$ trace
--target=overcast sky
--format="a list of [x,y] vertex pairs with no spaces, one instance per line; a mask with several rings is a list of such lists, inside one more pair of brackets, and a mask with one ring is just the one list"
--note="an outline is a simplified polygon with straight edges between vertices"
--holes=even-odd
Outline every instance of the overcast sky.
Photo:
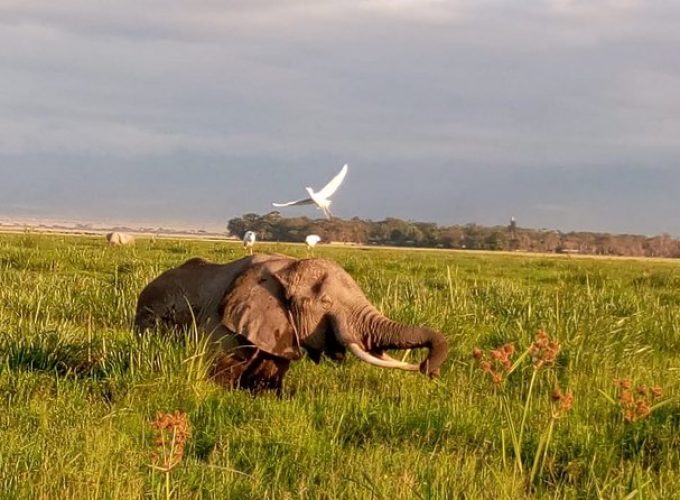
[[[0,0],[0,214],[131,221],[186,222],[213,227],[246,212],[267,213],[271,202],[303,197],[305,186],[321,187],[347,162],[351,168],[331,207],[338,216],[380,219],[390,216],[449,224],[460,223],[505,224],[514,215],[520,226],[680,235],[680,2],[647,0],[369,1],[181,1]],[[321,216],[312,207],[283,210],[284,215]]]

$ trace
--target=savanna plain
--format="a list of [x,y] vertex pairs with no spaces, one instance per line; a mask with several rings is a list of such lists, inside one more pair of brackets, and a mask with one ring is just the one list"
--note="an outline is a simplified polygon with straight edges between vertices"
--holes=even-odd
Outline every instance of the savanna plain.
[[[156,275],[196,255],[224,263],[244,255],[240,245],[207,241],[139,240],[135,247],[108,248],[102,238],[28,234],[0,234],[0,496],[7,498],[436,498],[680,498],[680,262],[592,259],[537,256],[319,247],[315,256],[333,259],[346,268],[377,307],[396,320],[430,327],[446,333],[450,352],[439,379],[430,380],[420,374],[379,369],[349,358],[344,363],[299,361],[287,373],[283,396],[225,389],[210,381],[206,346],[192,330],[179,339],[156,334],[139,337],[131,329],[137,294]],[[259,244],[257,249],[305,257],[304,246]],[[420,353],[411,352],[407,359],[421,359]]]

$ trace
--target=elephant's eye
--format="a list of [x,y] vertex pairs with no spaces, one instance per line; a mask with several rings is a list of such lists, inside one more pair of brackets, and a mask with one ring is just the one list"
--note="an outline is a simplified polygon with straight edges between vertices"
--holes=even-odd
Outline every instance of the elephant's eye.
[[330,297],[327,295],[322,295],[322,297],[320,299],[322,306],[327,309],[332,305],[332,301]]

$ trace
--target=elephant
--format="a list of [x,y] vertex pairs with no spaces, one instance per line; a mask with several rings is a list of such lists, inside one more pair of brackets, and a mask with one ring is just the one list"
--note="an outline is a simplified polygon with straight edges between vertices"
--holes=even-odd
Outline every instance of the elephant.
[[135,245],[135,238],[131,235],[127,233],[119,232],[112,232],[105,235],[108,242],[110,246],[118,246]]
[[[246,388],[256,391],[272,388],[281,394],[283,378],[291,362],[302,358],[305,352],[316,364],[325,356],[336,361],[343,361],[347,350],[361,360],[374,366],[420,372],[430,377],[437,377],[448,352],[447,338],[441,333],[425,327],[405,325],[388,319],[373,306],[353,278],[338,264],[330,260],[313,258],[300,259],[274,254],[257,254],[226,264],[215,264],[200,258],[191,259],[178,267],[167,271],[151,282],[139,295],[134,327],[140,332],[156,325],[186,328],[195,323],[217,348],[212,374],[214,379],[225,386]],[[428,356],[418,365],[392,359],[385,351],[389,349],[408,349],[428,348]]]

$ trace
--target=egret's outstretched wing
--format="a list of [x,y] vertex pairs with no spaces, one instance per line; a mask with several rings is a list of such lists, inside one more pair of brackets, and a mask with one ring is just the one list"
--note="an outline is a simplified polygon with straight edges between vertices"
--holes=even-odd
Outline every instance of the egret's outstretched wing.
[[316,193],[320,198],[327,199],[336,191],[343,181],[348,170],[348,166],[349,165],[345,164],[340,171],[329,183]]
[[275,207],[283,207],[301,205],[313,204],[315,202],[310,198],[304,198],[306,199],[302,199],[294,201],[283,203],[273,203],[271,204]]

